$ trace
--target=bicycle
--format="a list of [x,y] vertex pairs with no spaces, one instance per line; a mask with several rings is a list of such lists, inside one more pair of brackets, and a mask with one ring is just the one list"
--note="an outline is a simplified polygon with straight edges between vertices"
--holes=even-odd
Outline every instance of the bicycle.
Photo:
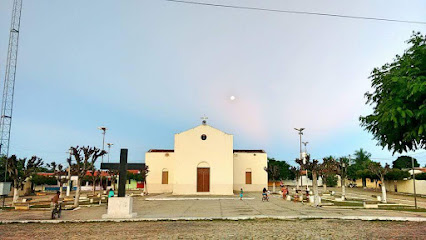
[[60,218],[61,216],[62,207],[60,203],[56,204],[55,204],[54,208],[52,210],[51,215],[51,219]]

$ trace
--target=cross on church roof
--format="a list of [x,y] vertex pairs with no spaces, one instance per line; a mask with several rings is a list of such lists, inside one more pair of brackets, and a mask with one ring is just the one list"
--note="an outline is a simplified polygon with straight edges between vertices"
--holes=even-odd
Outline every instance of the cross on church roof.
[[207,121],[205,121],[209,118],[204,115],[205,116],[201,117],[202,121],[202,124],[205,125],[206,125]]

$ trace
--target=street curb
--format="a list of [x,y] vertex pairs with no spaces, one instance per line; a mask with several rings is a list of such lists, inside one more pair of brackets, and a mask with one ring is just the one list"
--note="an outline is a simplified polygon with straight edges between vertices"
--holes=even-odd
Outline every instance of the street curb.
[[146,218],[124,219],[101,219],[79,220],[1,220],[0,223],[3,224],[14,224],[19,223],[23,224],[28,223],[54,223],[52,224],[61,223],[90,223],[113,222],[145,222],[168,221],[209,221],[220,220],[229,221],[252,220],[262,219],[277,220],[309,220],[322,219],[333,220],[331,219],[340,220],[350,220],[373,221],[394,221],[417,222],[426,222],[426,217],[392,217],[370,216],[273,216],[260,215],[256,216],[249,216],[227,217],[215,217],[211,218],[203,217],[188,217],[166,218]]

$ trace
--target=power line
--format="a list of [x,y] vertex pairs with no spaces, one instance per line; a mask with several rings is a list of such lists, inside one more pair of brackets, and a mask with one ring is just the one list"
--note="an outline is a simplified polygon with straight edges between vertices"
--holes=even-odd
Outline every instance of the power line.
[[177,3],[197,5],[213,7],[235,9],[252,10],[270,12],[281,13],[296,14],[311,15],[331,17],[345,18],[363,20],[370,20],[390,22],[418,24],[426,25],[426,22],[420,21],[405,20],[385,18],[372,17],[356,16],[336,14],[316,12],[298,11],[288,10],[272,9],[256,7],[252,7],[232,5],[217,4],[211,3],[199,2],[180,0],[164,0],[164,1]]

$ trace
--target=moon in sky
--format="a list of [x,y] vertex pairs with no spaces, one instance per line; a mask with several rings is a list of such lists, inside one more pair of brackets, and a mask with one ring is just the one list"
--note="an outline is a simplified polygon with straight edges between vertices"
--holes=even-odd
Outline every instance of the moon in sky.
[[235,96],[231,96],[230,99],[232,101],[236,100],[235,99]]

